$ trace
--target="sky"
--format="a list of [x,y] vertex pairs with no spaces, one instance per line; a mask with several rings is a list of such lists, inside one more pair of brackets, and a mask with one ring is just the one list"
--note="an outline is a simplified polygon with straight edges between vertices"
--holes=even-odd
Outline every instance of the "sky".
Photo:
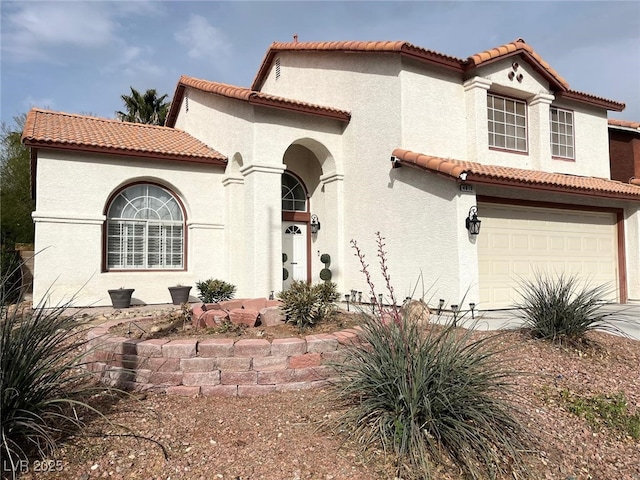
[[294,33],[303,41],[373,40],[404,40],[421,47],[461,58],[522,38],[567,81],[572,89],[627,103],[623,112],[609,112],[609,117],[640,121],[640,1],[539,2],[331,1],[115,1],[1,1],[0,5],[1,23],[1,120],[8,124],[34,106],[59,111],[115,118],[115,112],[125,108],[120,97],[133,87],[142,92],[151,88],[172,98],[179,76],[184,75],[245,87],[250,86],[270,44],[275,41],[292,41]]

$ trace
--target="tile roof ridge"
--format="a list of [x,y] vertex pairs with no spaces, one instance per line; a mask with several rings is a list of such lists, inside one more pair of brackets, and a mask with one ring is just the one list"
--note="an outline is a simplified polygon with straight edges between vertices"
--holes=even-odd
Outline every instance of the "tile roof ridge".
[[61,117],[68,117],[83,120],[87,120],[97,122],[103,122],[113,124],[119,124],[132,126],[146,128],[161,129],[180,130],[177,129],[160,125],[148,124],[135,122],[123,121],[116,119],[112,119],[98,116],[65,112],[39,108],[37,107],[33,107],[30,111],[39,114],[44,114],[53,115]]

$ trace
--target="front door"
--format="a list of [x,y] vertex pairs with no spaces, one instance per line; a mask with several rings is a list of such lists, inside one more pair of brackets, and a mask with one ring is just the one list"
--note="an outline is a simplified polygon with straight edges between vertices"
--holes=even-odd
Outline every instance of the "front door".
[[307,281],[307,254],[306,250],[307,240],[307,226],[305,223],[293,222],[282,222],[283,234],[282,244],[283,246],[283,290],[287,290],[293,280],[298,280]]

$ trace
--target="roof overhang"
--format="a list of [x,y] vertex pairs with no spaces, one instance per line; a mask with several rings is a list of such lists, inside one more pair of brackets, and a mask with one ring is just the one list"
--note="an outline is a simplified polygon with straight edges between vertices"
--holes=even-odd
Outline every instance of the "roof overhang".
[[640,182],[623,183],[613,180],[594,177],[585,177],[556,173],[545,172],[482,164],[474,162],[467,162],[430,156],[402,149],[395,149],[392,154],[392,159],[397,159],[397,166],[406,166],[441,175],[457,182],[491,186],[505,187],[555,193],[640,202]]

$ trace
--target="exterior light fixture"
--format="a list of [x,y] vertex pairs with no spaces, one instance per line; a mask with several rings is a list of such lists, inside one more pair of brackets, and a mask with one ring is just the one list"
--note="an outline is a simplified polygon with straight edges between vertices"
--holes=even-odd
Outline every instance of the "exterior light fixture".
[[311,214],[311,221],[310,225],[312,234],[317,234],[321,227],[319,220],[317,215],[313,214],[312,216]]
[[469,211],[468,217],[466,219],[465,223],[466,227],[471,235],[478,235],[480,231],[481,222],[478,218],[477,210],[477,206],[472,206]]

